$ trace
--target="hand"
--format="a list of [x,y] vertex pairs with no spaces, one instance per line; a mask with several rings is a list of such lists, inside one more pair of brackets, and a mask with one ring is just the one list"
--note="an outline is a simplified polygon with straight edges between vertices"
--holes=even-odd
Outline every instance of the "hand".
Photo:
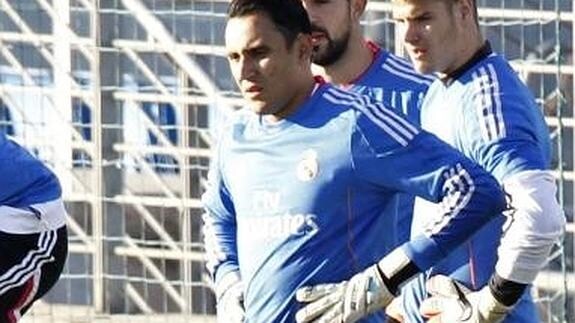
[[242,281],[236,282],[224,291],[219,298],[217,304],[217,323],[240,323],[244,322],[245,317],[244,298],[243,293],[244,287]]
[[395,297],[392,302],[388,305],[386,307],[385,312],[386,310],[387,322],[390,323],[401,323],[405,322],[403,309],[402,306],[402,301],[400,297]]
[[476,292],[472,292],[460,283],[444,275],[438,275],[430,278],[426,284],[426,288],[431,297],[426,299],[420,306],[420,311],[423,316],[430,319],[426,322],[437,323],[447,322],[452,323],[458,322],[475,323],[501,323],[512,307],[503,305],[493,297],[488,285]]
[[376,264],[368,268],[364,271],[355,275],[348,281],[332,284],[322,284],[314,286],[301,287],[296,293],[296,298],[299,302],[306,303],[296,314],[296,321],[299,323],[312,322],[354,322],[367,315],[376,311],[384,308],[393,300],[394,296],[389,290],[384,281]]

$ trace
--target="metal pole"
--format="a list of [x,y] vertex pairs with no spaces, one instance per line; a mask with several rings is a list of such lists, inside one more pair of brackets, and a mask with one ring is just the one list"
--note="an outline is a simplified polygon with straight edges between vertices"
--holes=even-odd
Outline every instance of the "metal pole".
[[93,267],[93,305],[96,313],[102,313],[104,309],[104,258],[103,254],[104,244],[103,218],[104,218],[102,202],[103,187],[102,142],[102,118],[101,114],[102,100],[100,91],[101,87],[100,72],[100,67],[101,55],[99,51],[101,39],[100,38],[100,0],[94,0],[90,19],[92,28],[90,32],[92,41],[93,39],[94,64],[91,68],[91,74],[94,97],[94,104],[91,111],[93,118],[93,160],[92,164],[94,175],[91,182],[92,191],[90,203],[92,210],[92,235],[94,242]]
[[54,42],[53,40],[54,54],[53,70],[54,76],[54,90],[53,95],[54,109],[58,112],[59,116],[46,122],[65,123],[60,126],[54,127],[55,131],[53,134],[54,138],[48,143],[54,151],[54,167],[62,184],[64,194],[71,193],[72,182],[71,175],[71,150],[72,144],[71,121],[72,99],[71,90],[72,86],[71,79],[71,42],[70,33],[67,32],[67,27],[70,22],[70,5],[69,0],[56,0],[53,5],[58,17],[53,17],[53,28]]

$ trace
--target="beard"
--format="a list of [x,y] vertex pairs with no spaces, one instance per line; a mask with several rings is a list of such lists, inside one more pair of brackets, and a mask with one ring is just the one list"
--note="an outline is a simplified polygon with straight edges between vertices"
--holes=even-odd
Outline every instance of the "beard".
[[312,59],[313,63],[320,66],[328,66],[333,64],[339,60],[347,49],[348,44],[350,36],[350,28],[340,37],[336,39],[332,39],[326,30],[322,28],[312,26],[312,30],[317,31],[324,33],[327,41],[324,48],[319,47],[314,48],[314,53]]

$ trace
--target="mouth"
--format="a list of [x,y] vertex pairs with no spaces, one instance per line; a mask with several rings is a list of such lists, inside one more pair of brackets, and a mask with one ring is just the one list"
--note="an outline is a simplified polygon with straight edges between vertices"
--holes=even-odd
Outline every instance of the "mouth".
[[321,42],[325,40],[327,38],[325,33],[323,32],[315,31],[311,33],[311,36],[313,45],[317,45]]
[[422,48],[411,48],[411,50],[410,50],[414,57],[419,58],[423,56],[427,53],[427,50]]
[[427,58],[428,54],[428,50],[420,47],[416,48],[412,47],[413,48],[408,48],[409,55],[412,60],[417,61],[425,61]]
[[243,91],[247,97],[254,97],[258,95],[262,92],[263,88],[263,87],[255,85],[251,85],[243,90]]
[[258,92],[262,90],[262,86],[261,86],[254,84],[247,84],[243,86],[244,92]]

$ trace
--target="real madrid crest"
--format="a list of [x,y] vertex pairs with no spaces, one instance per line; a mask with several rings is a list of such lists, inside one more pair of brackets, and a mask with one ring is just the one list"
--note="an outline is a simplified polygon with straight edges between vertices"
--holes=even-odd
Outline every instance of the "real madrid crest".
[[310,149],[303,152],[301,161],[298,163],[296,171],[297,178],[301,181],[305,182],[313,180],[317,175],[319,171],[319,166],[317,158],[317,153],[314,149]]

